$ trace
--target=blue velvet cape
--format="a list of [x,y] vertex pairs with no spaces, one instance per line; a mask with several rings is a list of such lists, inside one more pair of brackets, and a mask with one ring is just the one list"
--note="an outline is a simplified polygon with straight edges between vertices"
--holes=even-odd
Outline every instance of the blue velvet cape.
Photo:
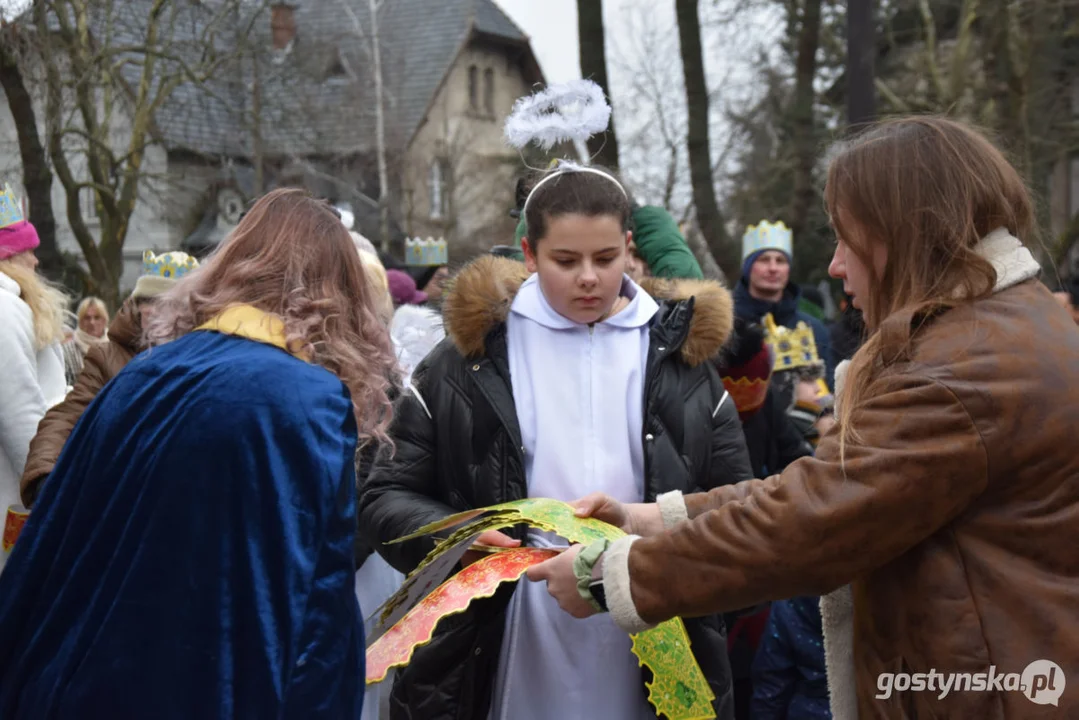
[[0,578],[0,719],[85,719],[359,719],[364,689],[363,620],[354,593],[353,539],[355,528],[354,454],[357,431],[347,390],[331,372],[304,362],[271,345],[213,332],[196,332],[137,357],[103,389],[76,426]]

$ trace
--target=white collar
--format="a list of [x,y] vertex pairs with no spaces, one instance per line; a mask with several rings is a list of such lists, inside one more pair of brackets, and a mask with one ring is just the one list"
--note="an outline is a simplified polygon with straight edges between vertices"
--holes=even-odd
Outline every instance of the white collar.
[[1042,269],[1031,252],[1005,228],[998,228],[979,241],[975,247],[977,253],[992,264],[998,277],[993,292],[999,292],[1037,276]]
[[16,281],[5,273],[0,270],[0,288],[13,294],[17,297],[21,299],[21,289]]
[[[533,274],[521,286],[510,308],[513,313],[530,319],[550,329],[561,330],[587,327],[561,315],[551,307],[544,295],[538,281],[538,274]],[[627,276],[624,275],[621,294],[631,299],[629,305],[614,316],[606,318],[601,324],[622,328],[638,328],[648,324],[658,310],[658,305],[654,299]]]

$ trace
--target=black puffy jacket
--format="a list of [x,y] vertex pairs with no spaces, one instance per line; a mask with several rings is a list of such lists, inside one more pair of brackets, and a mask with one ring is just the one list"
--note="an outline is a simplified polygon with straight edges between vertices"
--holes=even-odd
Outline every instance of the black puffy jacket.
[[[413,390],[400,398],[390,433],[396,445],[395,453],[382,452],[362,485],[360,527],[370,543],[399,571],[410,572],[434,546],[429,538],[402,544],[382,545],[452,513],[527,497],[521,436],[509,376],[505,321],[517,290],[528,275],[522,263],[485,256],[461,270],[446,294],[443,311],[448,336],[413,374]],[[731,331],[732,305],[728,292],[716,284],[702,281],[657,281],[643,286],[661,305],[653,320],[645,381],[644,441],[647,501],[670,489],[692,492],[753,477],[737,412],[711,362]],[[391,698],[391,718],[486,720],[503,635],[504,613],[514,586],[506,585],[493,598],[475,601],[467,612],[442,621],[431,643],[417,649],[410,664],[398,674]],[[718,718],[734,717],[723,620],[713,616],[685,621],[695,654],[715,693]]]

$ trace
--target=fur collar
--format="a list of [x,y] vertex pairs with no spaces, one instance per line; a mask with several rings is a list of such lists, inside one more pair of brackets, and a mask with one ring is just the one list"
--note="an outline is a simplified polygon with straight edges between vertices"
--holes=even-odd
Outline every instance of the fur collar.
[[[467,357],[477,357],[484,353],[486,335],[498,325],[505,322],[516,293],[530,274],[522,263],[509,259],[484,255],[464,267],[451,281],[445,293],[442,311],[447,334],[461,353]],[[733,327],[733,303],[729,292],[717,283],[703,280],[668,280],[651,278],[641,283],[641,287],[658,302],[675,302],[695,298],[695,303],[688,336],[681,349],[682,358],[689,366],[696,366],[718,354],[730,335]]]

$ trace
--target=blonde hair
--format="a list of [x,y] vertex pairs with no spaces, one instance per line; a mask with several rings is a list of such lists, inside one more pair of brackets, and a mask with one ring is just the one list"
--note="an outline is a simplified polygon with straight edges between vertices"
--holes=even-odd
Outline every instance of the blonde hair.
[[65,333],[64,321],[66,316],[69,299],[64,292],[52,285],[33,270],[8,260],[0,260],[0,271],[18,284],[21,298],[31,309],[34,331],[35,349],[40,350],[54,343],[62,341]]
[[[1018,239],[1029,239],[1034,233],[1034,206],[1022,178],[999,150],[980,132],[959,122],[940,117],[912,117],[881,122],[840,147],[829,167],[824,203],[839,238],[872,274],[869,293],[861,300],[869,338],[852,360],[837,415],[841,458],[847,441],[861,441],[851,419],[865,401],[870,383],[887,368],[910,359],[918,330],[940,313],[991,295],[997,278],[992,264],[976,252],[977,243],[995,229],[1005,228]],[[887,261],[880,276],[874,271],[872,242],[887,249]]]
[[333,372],[350,390],[361,440],[389,441],[386,430],[393,412],[387,391],[400,380],[396,359],[387,329],[380,321],[370,281],[345,227],[327,204],[298,189],[278,189],[260,198],[221,246],[206,261],[159,298],[156,312],[145,332],[148,344],[154,347],[186,334],[233,305],[247,304],[283,318],[288,346],[300,348],[316,363]]
[[91,307],[97,308],[104,317],[107,325],[111,317],[103,300],[94,296],[88,296],[81,301],[77,306],[76,315],[77,320],[81,323],[84,316]]
[[384,267],[377,255],[360,248],[358,242],[357,245],[365,273],[371,283],[377,312],[381,320],[388,326],[392,321],[394,310],[392,297],[389,291],[388,278]]

